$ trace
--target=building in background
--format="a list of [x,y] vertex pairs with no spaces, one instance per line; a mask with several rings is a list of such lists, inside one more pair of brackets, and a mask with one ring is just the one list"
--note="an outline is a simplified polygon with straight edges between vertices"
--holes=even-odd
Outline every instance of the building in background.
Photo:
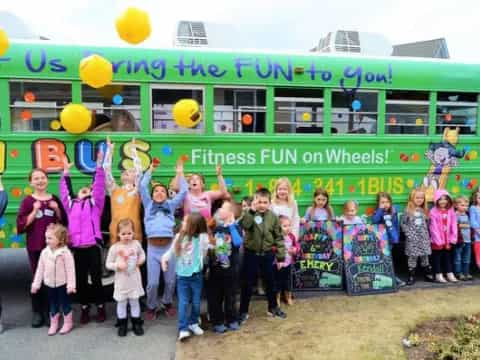
[[399,56],[420,57],[433,58],[448,59],[450,58],[448,49],[446,41],[443,37],[438,39],[408,43],[396,45],[393,46],[393,51],[392,56]]
[[7,11],[0,11],[0,22],[1,26],[7,33],[10,39],[26,39],[33,40],[31,39],[40,40],[49,40],[47,37],[36,34],[20,17]]

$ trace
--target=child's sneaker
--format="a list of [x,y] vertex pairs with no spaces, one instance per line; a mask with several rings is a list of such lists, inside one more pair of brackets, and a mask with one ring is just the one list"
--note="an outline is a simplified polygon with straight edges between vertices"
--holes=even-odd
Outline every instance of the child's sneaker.
[[473,280],[473,276],[470,274],[466,274],[465,276],[465,280],[467,281],[471,281]]
[[185,340],[187,338],[191,336],[190,332],[185,330],[181,330],[179,333],[178,340],[181,341]]
[[200,327],[198,324],[193,324],[189,326],[189,329],[194,335],[199,336],[204,334],[204,332]]
[[174,306],[171,305],[173,304],[164,304],[164,311],[167,317],[172,318],[176,317],[177,313],[177,312]]
[[465,281],[466,279],[466,277],[461,273],[455,275],[457,279],[461,281]]
[[227,330],[227,329],[224,324],[219,324],[221,325],[216,325],[213,327],[213,331],[216,333],[220,333],[221,334],[226,332]]
[[443,274],[440,273],[435,275],[435,282],[440,283],[447,283],[447,279],[446,281],[443,275]]
[[270,309],[267,311],[267,315],[274,317],[278,317],[282,319],[284,319],[287,317],[286,313],[285,313],[278,307],[274,309]]
[[247,321],[249,317],[248,313],[242,313],[241,315],[240,313],[239,320],[239,324],[242,325]]
[[156,320],[157,316],[157,312],[156,309],[147,309],[145,313],[145,319],[148,321],[152,321]]
[[234,321],[236,322],[231,322],[233,323],[228,324],[227,328],[229,329],[227,330],[234,331],[239,330],[240,327],[238,322]]
[[447,273],[447,280],[450,282],[458,282],[458,281],[455,277],[453,273],[449,272],[451,273]]

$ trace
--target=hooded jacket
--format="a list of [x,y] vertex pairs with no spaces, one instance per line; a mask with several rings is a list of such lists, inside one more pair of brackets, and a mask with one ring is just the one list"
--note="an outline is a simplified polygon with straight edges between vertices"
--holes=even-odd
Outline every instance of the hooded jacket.
[[32,288],[40,289],[42,282],[48,287],[55,288],[65,285],[67,286],[67,290],[73,290],[76,288],[75,271],[75,266],[73,256],[68,248],[64,246],[54,250],[47,246],[46,248],[42,250],[39,260],[38,266],[33,281]]
[[60,184],[60,190],[61,200],[67,214],[68,220],[68,227],[70,238],[70,243],[73,248],[80,247],[88,247],[96,244],[97,239],[102,240],[102,235],[100,227],[100,222],[105,200],[105,173],[102,167],[97,167],[92,186],[92,195],[84,199],[79,199],[75,197],[72,188],[69,174],[64,174],[61,179]]
[[[430,212],[430,222],[429,227],[432,246],[433,250],[449,249],[452,244],[457,244],[458,232],[456,216],[453,206],[448,209],[445,214],[446,218],[446,227],[443,223],[442,218],[443,215],[440,209],[435,205]],[[443,189],[438,189],[434,195],[434,203],[436,204],[441,197],[445,195],[451,198],[448,192]]]

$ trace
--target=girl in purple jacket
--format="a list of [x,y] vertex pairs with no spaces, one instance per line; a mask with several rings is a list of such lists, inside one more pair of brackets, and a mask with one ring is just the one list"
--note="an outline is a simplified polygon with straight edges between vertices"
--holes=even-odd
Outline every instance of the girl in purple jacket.
[[[99,152],[97,156],[97,165],[92,186],[81,187],[76,196],[72,189],[69,171],[72,164],[68,163],[68,159],[64,157],[64,171],[60,183],[60,190],[61,200],[67,214],[70,239],[70,245],[73,251],[75,262],[75,267],[78,297],[81,305],[81,313],[80,324],[87,324],[90,320],[89,302],[93,300],[97,306],[96,322],[104,322],[106,318],[101,278],[102,268],[101,252],[98,243],[102,238],[100,227],[100,221],[103,210],[105,198],[105,173],[102,166],[103,158],[103,153]],[[88,275],[90,275],[92,283],[92,291],[89,295]]]

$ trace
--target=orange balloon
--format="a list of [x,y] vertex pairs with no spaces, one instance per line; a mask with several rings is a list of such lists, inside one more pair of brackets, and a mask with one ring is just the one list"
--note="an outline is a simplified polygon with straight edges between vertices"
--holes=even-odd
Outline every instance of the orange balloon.
[[242,116],[242,124],[246,126],[251,125],[253,121],[253,119],[251,115],[250,114],[246,114]]
[[32,119],[32,115],[31,111],[27,110],[23,110],[20,115],[22,120],[24,121],[28,121]]
[[31,103],[35,102],[36,98],[34,93],[30,91],[26,91],[28,92],[25,92],[24,97],[25,102],[30,103]]

